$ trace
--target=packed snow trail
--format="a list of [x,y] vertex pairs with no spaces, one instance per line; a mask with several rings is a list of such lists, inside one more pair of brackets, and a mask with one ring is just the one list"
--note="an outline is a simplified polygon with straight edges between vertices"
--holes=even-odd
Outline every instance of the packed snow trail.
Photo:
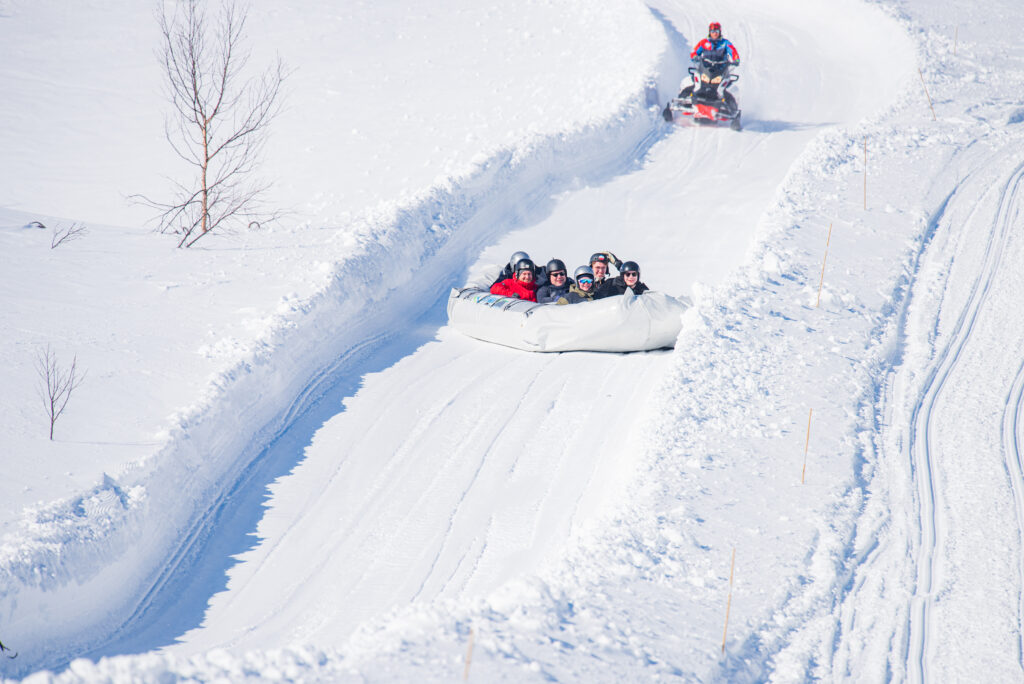
[[[444,329],[437,340],[364,381],[364,386],[316,436],[296,470],[276,483],[258,532],[262,540],[229,571],[227,590],[214,596],[202,627],[186,635],[175,653],[201,652],[222,644],[234,651],[296,643],[338,645],[358,628],[385,619],[395,602],[428,606],[442,599],[471,600],[506,585],[509,578],[532,578],[560,556],[569,538],[593,525],[602,510],[615,502],[642,446],[637,434],[645,406],[671,356],[665,352],[633,356],[575,355],[535,358],[465,340]],[[659,289],[685,294],[696,281],[717,284],[743,262],[760,218],[807,142],[830,124],[854,122],[876,108],[871,83],[894,76],[893,53],[903,58],[901,36],[890,28],[877,28],[878,14],[852,2],[823,10],[784,2],[767,10],[749,2],[716,14],[745,56],[740,91],[747,132],[664,129],[665,139],[652,147],[645,145],[595,175],[595,185],[560,196],[545,220],[517,231],[484,250],[482,262],[502,262],[515,248],[574,261],[606,247],[642,263],[645,281]],[[203,574],[195,586],[186,584],[199,556],[226,567],[237,548],[201,547],[171,573],[202,598],[221,590],[224,582]],[[658,11],[685,35],[673,34],[687,46],[703,33],[711,4],[665,3]],[[478,257],[480,244],[462,244],[435,269],[432,281],[443,292],[440,272],[460,273]],[[857,52],[862,42],[886,39],[894,50],[884,56]],[[115,653],[137,647],[129,630],[101,653]],[[785,72],[798,95],[779,99],[776,77]],[[158,623],[173,616],[173,601],[168,596],[151,604],[169,612],[150,616]],[[152,637],[152,646],[182,636],[174,625]],[[542,190],[532,197],[532,219],[547,212]],[[289,605],[279,616],[269,609],[268,596]],[[430,295],[419,303],[436,307]],[[808,52],[820,57],[808,65]]]
[[[587,527],[612,502],[628,474],[645,402],[664,370],[664,354],[617,356],[582,354],[534,357],[466,340],[444,330],[440,338],[379,375],[367,376],[362,390],[318,434],[293,474],[274,485],[268,513],[257,530],[263,541],[229,571],[228,591],[214,596],[203,627],[185,636],[175,651],[189,652],[217,645],[235,648],[267,648],[284,643],[337,644],[361,624],[406,603],[486,595],[513,578],[532,575],[557,558],[569,538]],[[874,107],[868,84],[893,64],[880,58],[860,75],[865,88],[851,88],[848,79],[858,35],[849,29],[868,25],[856,11],[841,30],[830,17],[793,4],[773,7],[771,14],[753,4],[718,15],[745,52],[744,87],[739,90],[748,132],[667,129],[671,134],[648,153],[641,169],[623,166],[624,175],[605,184],[565,195],[546,220],[509,236],[485,252],[483,262],[501,263],[514,249],[525,249],[543,262],[550,255],[578,261],[595,249],[612,248],[622,257],[640,260],[646,283],[682,294],[697,280],[719,281],[741,263],[760,217],[792,162],[820,127],[865,115]],[[779,71],[800,75],[800,97],[773,98],[772,78]],[[686,26],[705,9],[669,4],[658,8],[674,26]],[[809,69],[803,54],[792,50],[794,41],[814,46],[819,57]]]

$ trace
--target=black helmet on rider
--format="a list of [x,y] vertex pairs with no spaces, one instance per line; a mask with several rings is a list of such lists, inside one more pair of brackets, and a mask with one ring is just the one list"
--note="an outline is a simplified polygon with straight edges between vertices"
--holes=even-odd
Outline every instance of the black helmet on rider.
[[637,262],[633,261],[624,261],[620,269],[620,274],[624,275],[631,273],[635,273],[639,279],[640,268]]
[[546,265],[546,271],[549,276],[555,273],[561,273],[562,275],[566,275],[567,270],[563,261],[559,259],[551,259]]
[[529,271],[530,273],[535,275],[535,266],[533,261],[528,258],[522,258],[516,262],[514,270],[514,276],[518,278],[519,274],[524,271]]

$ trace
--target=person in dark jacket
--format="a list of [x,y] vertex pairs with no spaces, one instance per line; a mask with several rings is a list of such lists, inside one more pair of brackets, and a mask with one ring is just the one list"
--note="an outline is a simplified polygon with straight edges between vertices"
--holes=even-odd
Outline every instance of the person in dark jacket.
[[588,266],[579,266],[574,273],[574,283],[570,285],[568,293],[563,297],[556,301],[557,304],[574,304],[592,300],[595,294],[593,270]]
[[609,266],[612,265],[621,270],[621,262],[614,254],[609,251],[598,252],[591,255],[589,263],[594,275],[594,290],[596,291],[610,276]]
[[508,297],[513,297],[529,301],[536,302],[535,270],[533,262],[529,259],[520,259],[515,266],[514,276],[492,285],[490,289],[490,293]]
[[594,298],[598,299],[625,294],[627,290],[631,290],[633,294],[640,295],[650,289],[640,281],[640,267],[635,261],[627,261],[622,263],[620,275],[603,283],[596,292]]
[[543,285],[538,288],[537,295],[537,301],[541,303],[552,303],[565,296],[569,291],[569,287],[572,282],[568,277],[565,265],[563,261],[559,259],[551,259],[546,266],[546,273],[549,280],[548,284]]

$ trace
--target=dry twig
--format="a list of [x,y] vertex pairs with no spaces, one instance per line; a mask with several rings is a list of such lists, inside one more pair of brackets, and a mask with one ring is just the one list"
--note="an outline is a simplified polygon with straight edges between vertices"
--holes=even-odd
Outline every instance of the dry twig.
[[88,229],[83,224],[73,223],[69,227],[65,228],[60,227],[59,224],[54,226],[51,242],[51,249],[54,249],[62,244],[84,237],[88,233]]

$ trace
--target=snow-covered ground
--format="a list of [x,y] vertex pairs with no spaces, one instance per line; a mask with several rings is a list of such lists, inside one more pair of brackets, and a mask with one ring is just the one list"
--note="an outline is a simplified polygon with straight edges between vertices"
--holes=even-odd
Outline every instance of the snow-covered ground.
[[[968,680],[1020,680],[1024,605],[1024,318],[1018,313],[1024,165],[1024,17],[1014,3],[861,2],[615,2],[347,3],[344,9],[287,3],[252,8],[248,28],[257,65],[279,54],[293,70],[263,170],[277,180],[273,200],[290,213],[275,227],[206,239],[188,251],[142,225],[149,215],[125,196],[160,193],[176,170],[163,136],[154,16],[146,4],[0,0],[0,219],[1,353],[0,640],[18,656],[0,660],[0,676],[42,681],[294,680],[299,681],[641,681]],[[639,261],[648,285],[696,300],[674,350],[639,354],[528,354],[469,340],[444,325],[447,290],[518,249],[577,265],[602,248]],[[685,75],[686,53],[712,18],[722,21],[744,58],[738,90],[746,131],[698,130],[664,125],[658,111]],[[87,372],[49,442],[34,363],[45,346]],[[52,226],[87,225],[83,238],[50,250]]]

